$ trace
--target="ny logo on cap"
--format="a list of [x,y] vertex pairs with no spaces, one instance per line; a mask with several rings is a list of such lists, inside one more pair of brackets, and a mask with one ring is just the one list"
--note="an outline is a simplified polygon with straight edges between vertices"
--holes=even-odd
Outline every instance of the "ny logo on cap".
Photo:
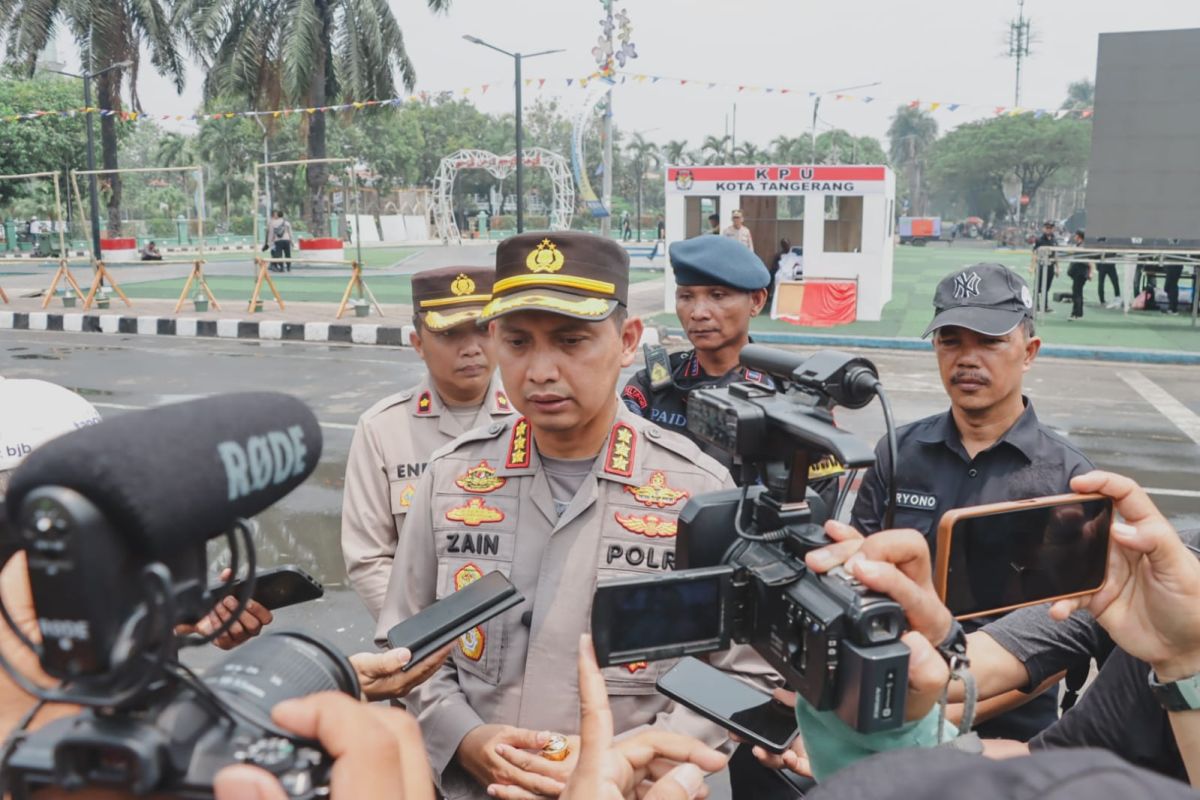
[[970,297],[974,297],[979,295],[979,287],[981,280],[979,276],[973,272],[965,271],[956,276],[954,283],[955,293],[954,295],[955,299],[964,299]]

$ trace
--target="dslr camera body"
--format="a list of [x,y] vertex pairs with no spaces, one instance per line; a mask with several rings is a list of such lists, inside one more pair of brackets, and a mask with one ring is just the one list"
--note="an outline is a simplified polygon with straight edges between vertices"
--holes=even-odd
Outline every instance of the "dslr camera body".
[[[601,665],[671,658],[726,649],[734,643],[751,645],[813,708],[834,711],[844,722],[862,732],[889,730],[904,723],[909,650],[899,639],[906,627],[903,609],[891,599],[870,591],[840,568],[821,575],[806,568],[806,553],[830,543],[821,527],[831,512],[808,486],[809,465],[830,454],[850,470],[873,464],[873,448],[833,424],[832,407],[860,408],[871,401],[879,382],[871,362],[834,351],[821,351],[806,359],[752,344],[742,351],[741,364],[779,378],[780,391],[750,381],[690,393],[688,400],[689,430],[735,456],[735,469],[742,469],[743,487],[691,498],[679,515],[676,546],[677,571],[649,578],[608,580],[597,586],[592,619],[593,637]],[[643,620],[664,608],[683,609],[676,617],[650,627]]]

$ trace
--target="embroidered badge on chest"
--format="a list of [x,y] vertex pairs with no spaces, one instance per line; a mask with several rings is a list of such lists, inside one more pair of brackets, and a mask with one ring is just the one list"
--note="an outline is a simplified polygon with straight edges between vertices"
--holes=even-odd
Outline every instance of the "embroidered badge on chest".
[[492,492],[506,484],[507,479],[497,476],[495,469],[490,466],[486,460],[482,460],[479,464],[467,470],[464,474],[457,477],[454,483],[460,488],[468,492],[480,494]]
[[614,512],[614,518],[621,527],[631,532],[650,538],[666,538],[675,537],[677,530],[677,522],[673,519],[665,519],[653,514],[641,516],[632,515],[623,515],[619,512]]
[[414,484],[408,483],[402,488],[399,498],[400,507],[406,508],[410,507],[415,494],[415,488]]
[[629,493],[641,504],[652,507],[663,508],[673,505],[685,498],[689,497],[689,492],[669,487],[665,474],[660,471],[655,471],[651,476],[647,484],[639,487],[624,487],[625,491]]
[[453,508],[446,512],[445,517],[449,520],[459,522],[471,527],[477,527],[485,523],[496,523],[505,519],[505,515],[500,509],[488,506],[483,498],[472,498],[467,501],[466,505]]
[[[459,637],[459,647],[464,656],[477,663],[483,656],[485,645],[485,637],[482,626],[478,626]],[[482,572],[476,565],[469,563],[459,569],[454,576],[455,591],[457,591],[482,578]]]

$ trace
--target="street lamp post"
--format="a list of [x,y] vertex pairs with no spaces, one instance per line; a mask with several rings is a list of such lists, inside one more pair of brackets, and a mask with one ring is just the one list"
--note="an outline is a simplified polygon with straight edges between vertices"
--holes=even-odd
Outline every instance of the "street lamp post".
[[486,47],[513,58],[515,77],[515,154],[516,226],[517,233],[524,232],[524,173],[523,150],[522,99],[522,60],[539,56],[565,52],[561,49],[546,50],[528,54],[509,52],[472,35],[463,35],[466,41]]
[[110,71],[131,66],[133,61],[127,60],[115,63],[99,71],[78,74],[55,70],[50,71],[70,77],[78,78],[83,81],[84,97],[86,120],[86,162],[88,171],[91,232],[93,258],[98,261],[101,253],[100,240],[98,186],[95,170],[94,134],[91,89],[91,80]]
[[832,94],[836,94],[852,90],[871,87],[880,85],[882,81],[877,81],[871,83],[841,88],[818,93],[814,94],[814,100],[811,125],[811,161],[815,163],[816,157],[815,141],[818,116],[818,112],[821,100],[825,96]]

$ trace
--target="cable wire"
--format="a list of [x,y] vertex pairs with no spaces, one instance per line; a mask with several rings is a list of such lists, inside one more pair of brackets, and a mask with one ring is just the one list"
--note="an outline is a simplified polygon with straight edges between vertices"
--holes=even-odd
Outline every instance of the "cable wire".
[[896,472],[898,456],[898,448],[895,424],[891,404],[881,383],[876,383],[874,389],[881,402],[886,426],[889,456],[889,466],[887,479],[888,495],[888,501],[883,523],[883,529],[893,529],[897,500]]

